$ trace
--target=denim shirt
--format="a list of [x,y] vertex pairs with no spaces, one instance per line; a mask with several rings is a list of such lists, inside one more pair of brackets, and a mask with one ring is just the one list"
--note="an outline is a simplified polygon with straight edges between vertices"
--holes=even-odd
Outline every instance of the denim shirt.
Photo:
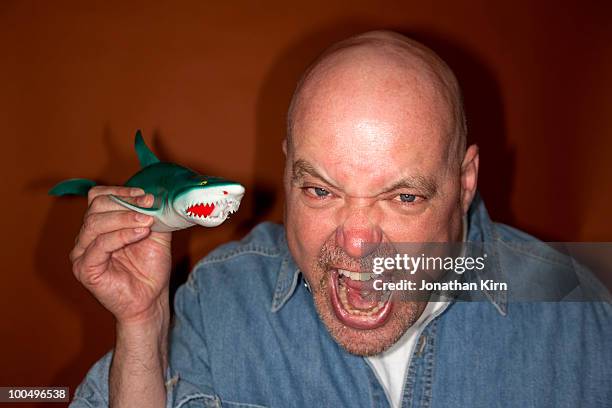
[[[170,336],[170,354],[167,384],[167,407],[389,407],[388,397],[365,358],[347,353],[334,341],[317,315],[311,294],[302,283],[301,275],[288,250],[282,226],[263,222],[242,240],[221,246],[197,264],[186,283],[178,290],[175,300],[176,314]],[[423,328],[406,372],[402,404],[407,407],[612,407],[612,308],[605,302],[509,302],[504,292],[484,293],[483,301],[455,301]],[[553,250],[523,245],[536,239],[509,227],[492,223],[480,198],[476,197],[469,214],[468,241],[492,243],[505,249],[484,273],[497,279],[532,279],[558,267],[564,259]],[[94,365],[76,392],[71,407],[100,407],[108,405],[108,375],[111,357],[110,352]],[[575,275],[577,285],[572,294],[594,284],[589,274]]]

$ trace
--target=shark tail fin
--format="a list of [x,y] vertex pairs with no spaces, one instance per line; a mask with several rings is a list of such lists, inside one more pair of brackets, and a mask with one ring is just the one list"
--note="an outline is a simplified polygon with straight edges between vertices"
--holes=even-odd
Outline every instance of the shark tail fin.
[[160,161],[150,149],[149,149],[144,140],[142,134],[140,130],[137,130],[135,138],[135,149],[139,159],[142,168],[146,167],[153,164],[160,162]]
[[88,179],[78,178],[73,178],[61,182],[57,184],[49,190],[48,194],[53,196],[74,195],[86,196],[90,188],[96,185],[96,182]]
[[153,207],[147,208],[138,206],[130,203],[124,200],[117,196],[110,194],[110,198],[117,203],[131,210],[144,214],[148,215],[155,216],[159,210],[159,207]]

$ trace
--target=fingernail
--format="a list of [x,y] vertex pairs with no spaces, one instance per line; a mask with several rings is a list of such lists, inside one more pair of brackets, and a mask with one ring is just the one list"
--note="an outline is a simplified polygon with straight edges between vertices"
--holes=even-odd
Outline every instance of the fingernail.
[[144,190],[140,188],[134,188],[130,190],[130,195],[133,196],[140,196],[144,194]]
[[141,207],[150,207],[150,204],[148,203],[152,202],[152,196],[153,195],[144,193],[146,194],[139,196],[135,198],[137,205],[139,205]]
[[149,216],[145,214],[140,213],[136,213],[135,216],[136,221],[139,222],[145,222],[149,220]]

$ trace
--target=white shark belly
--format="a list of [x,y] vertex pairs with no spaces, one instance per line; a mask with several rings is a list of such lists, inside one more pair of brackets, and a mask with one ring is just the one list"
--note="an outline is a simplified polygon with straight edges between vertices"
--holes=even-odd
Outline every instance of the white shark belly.
[[155,217],[155,221],[151,228],[152,231],[157,232],[167,232],[179,230],[191,227],[196,224],[192,222],[177,213],[167,205],[162,214]]

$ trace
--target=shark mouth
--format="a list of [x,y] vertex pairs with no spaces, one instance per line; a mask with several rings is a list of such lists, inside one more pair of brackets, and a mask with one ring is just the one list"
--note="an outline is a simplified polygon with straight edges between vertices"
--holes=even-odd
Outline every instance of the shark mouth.
[[237,211],[239,206],[240,202],[232,199],[221,199],[213,202],[197,203],[192,203],[186,208],[185,213],[189,217],[197,219],[225,219],[231,214]]
[[190,205],[186,210],[187,215],[194,217],[202,218],[203,217],[208,217],[212,213],[215,208],[215,204],[212,203],[206,204],[199,203],[201,204]]

